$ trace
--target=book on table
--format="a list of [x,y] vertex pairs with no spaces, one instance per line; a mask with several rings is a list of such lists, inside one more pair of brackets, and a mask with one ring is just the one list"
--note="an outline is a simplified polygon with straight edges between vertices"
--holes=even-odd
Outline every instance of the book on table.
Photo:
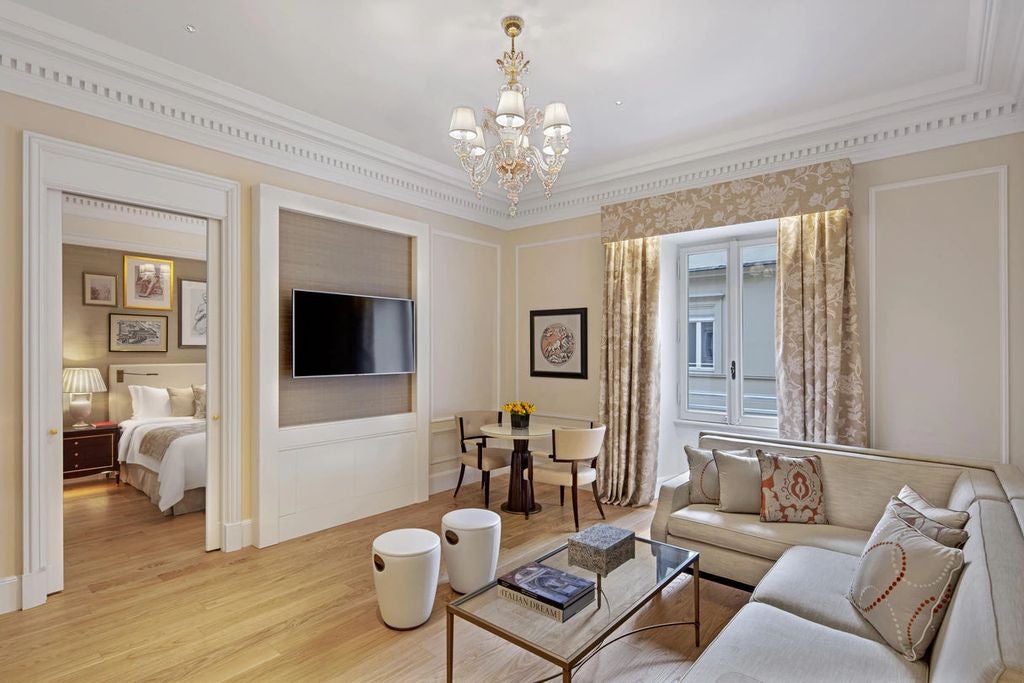
[[530,562],[498,578],[499,595],[504,598],[557,620],[563,622],[578,612],[593,601],[595,596],[595,583],[591,581],[536,562]]

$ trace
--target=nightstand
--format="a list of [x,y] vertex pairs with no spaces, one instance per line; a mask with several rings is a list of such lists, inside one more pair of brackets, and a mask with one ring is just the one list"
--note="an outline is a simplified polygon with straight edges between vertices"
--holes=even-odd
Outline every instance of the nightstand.
[[63,435],[63,475],[65,479],[90,475],[105,472],[114,472],[120,482],[119,464],[117,458],[117,447],[119,428],[115,425],[77,429],[66,428]]

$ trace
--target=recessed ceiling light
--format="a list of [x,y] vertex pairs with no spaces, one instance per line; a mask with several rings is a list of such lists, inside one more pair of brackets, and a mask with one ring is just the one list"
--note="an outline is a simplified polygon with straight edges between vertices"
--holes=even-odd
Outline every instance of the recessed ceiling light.
[[621,100],[615,100],[614,103],[617,106],[621,106],[623,103],[623,101]]
[[197,28],[195,25],[191,24],[187,24],[184,26],[184,30],[188,33],[193,33],[197,32]]

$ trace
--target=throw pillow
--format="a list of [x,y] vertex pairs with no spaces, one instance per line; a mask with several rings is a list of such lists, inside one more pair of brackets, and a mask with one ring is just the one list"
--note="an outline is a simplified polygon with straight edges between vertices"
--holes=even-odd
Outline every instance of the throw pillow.
[[170,397],[166,390],[162,388],[139,385],[128,385],[129,393],[132,401],[133,419],[142,419],[164,417],[169,417],[171,413]]
[[922,658],[939,628],[964,564],[962,550],[947,547],[929,538],[899,519],[891,508],[887,508],[871,536],[856,570],[848,598],[853,605],[878,632],[887,643],[911,661]]
[[181,388],[169,388],[165,389],[169,395],[171,407],[171,416],[178,417],[193,416],[195,411],[194,403],[195,401],[195,393],[191,387]]
[[713,455],[719,478],[720,499],[717,510],[724,512],[757,514],[760,509],[760,471],[756,457],[735,455],[725,451],[713,449]]
[[827,524],[820,458],[816,456],[795,457],[769,453],[758,450],[756,454],[760,472],[760,519],[766,522],[791,522],[817,524]]
[[195,397],[194,406],[194,417],[198,419],[206,419],[207,403],[207,390],[206,383],[202,385],[192,385],[192,389]]
[[968,538],[967,531],[946,526],[930,519],[914,508],[898,498],[892,497],[888,506],[895,515],[909,526],[916,529],[925,535],[948,547],[957,548],[962,547]]
[[949,527],[960,529],[964,528],[969,519],[969,513],[934,506],[922,497],[908,485],[904,485],[897,497],[931,520]]
[[[700,503],[719,504],[720,495],[719,476],[712,449],[702,449],[684,445],[684,450],[687,457],[690,475],[690,503]],[[737,451],[722,451],[731,455],[750,457],[750,450],[744,449]]]

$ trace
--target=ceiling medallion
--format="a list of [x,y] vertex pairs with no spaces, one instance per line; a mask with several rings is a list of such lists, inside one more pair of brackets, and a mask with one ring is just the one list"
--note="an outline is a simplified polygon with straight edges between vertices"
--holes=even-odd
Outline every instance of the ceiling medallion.
[[[478,198],[482,196],[482,187],[494,172],[499,186],[505,190],[509,203],[509,216],[516,216],[520,194],[536,172],[549,199],[568,150],[571,124],[565,103],[553,101],[544,108],[543,116],[538,108],[527,108],[525,100],[530,91],[522,84],[522,75],[528,72],[529,64],[522,51],[516,51],[515,40],[523,31],[523,19],[517,16],[507,16],[501,22],[505,33],[511,40],[511,49],[503,54],[496,62],[506,80],[499,89],[496,109],[483,108],[483,124],[478,126],[473,107],[460,106],[453,108],[449,136],[456,140],[453,148]],[[543,142],[540,147],[531,143],[530,133],[539,129],[543,134]],[[488,133],[496,139],[489,147],[486,137]]]

